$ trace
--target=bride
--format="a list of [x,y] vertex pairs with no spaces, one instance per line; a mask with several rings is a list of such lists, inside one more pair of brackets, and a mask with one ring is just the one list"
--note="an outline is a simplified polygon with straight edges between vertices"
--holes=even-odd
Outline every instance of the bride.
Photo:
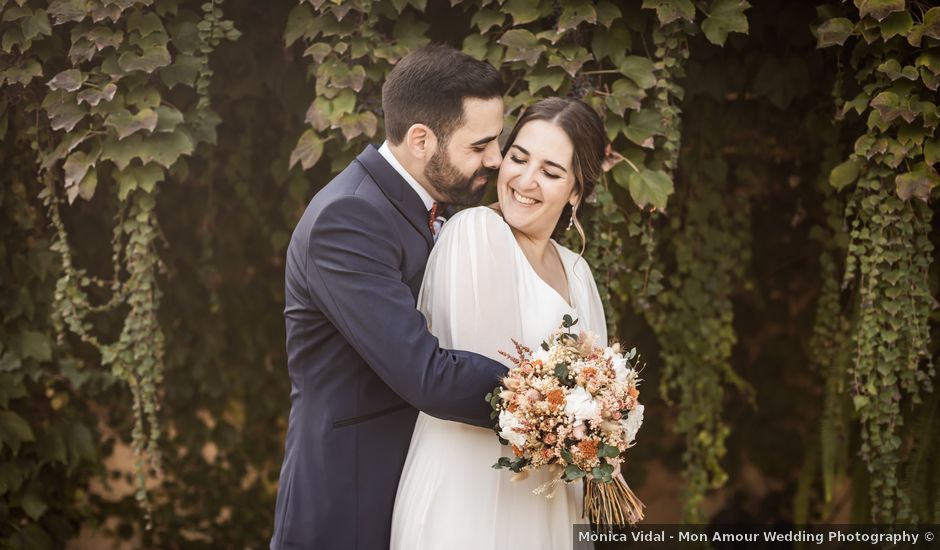
[[[586,104],[576,99],[548,98],[527,109],[509,135],[497,180],[498,204],[464,210],[447,222],[431,255],[418,302],[433,334],[439,338],[442,347],[472,351],[509,364],[499,351],[513,351],[511,337],[534,350],[559,324],[565,313],[579,320],[577,328],[597,333],[601,342],[606,342],[606,323],[601,301],[589,266],[582,257],[551,239],[557,230],[574,227],[585,240],[576,213],[601,173],[605,144],[604,126],[598,115]],[[559,485],[550,499],[532,492],[558,476],[545,471],[536,472],[523,480],[511,481],[512,474],[491,468],[500,456],[509,456],[508,448],[500,445],[494,431],[443,420],[421,413],[417,420],[397,494],[392,521],[391,548],[405,550],[534,548],[571,549],[574,523],[588,523],[581,515],[581,483]]]

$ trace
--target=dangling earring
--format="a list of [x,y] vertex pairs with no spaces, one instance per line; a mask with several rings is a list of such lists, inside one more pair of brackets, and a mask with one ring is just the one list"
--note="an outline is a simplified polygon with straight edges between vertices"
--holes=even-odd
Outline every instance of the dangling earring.
[[573,204],[572,206],[571,213],[569,218],[569,222],[566,228],[566,231],[570,231],[572,228],[574,223],[576,212],[576,208]]

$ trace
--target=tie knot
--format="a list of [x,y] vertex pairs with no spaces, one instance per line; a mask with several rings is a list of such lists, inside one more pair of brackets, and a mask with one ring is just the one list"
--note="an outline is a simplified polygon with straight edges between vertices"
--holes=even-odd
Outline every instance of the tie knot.
[[428,214],[428,223],[432,236],[436,239],[438,233],[444,221],[443,214],[446,207],[446,203],[434,202]]

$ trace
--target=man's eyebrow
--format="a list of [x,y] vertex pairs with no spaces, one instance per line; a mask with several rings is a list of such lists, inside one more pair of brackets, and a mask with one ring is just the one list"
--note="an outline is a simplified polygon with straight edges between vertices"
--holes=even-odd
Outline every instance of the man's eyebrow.
[[[563,166],[547,159],[543,161],[549,165],[556,167],[567,174],[567,170]],[[524,148],[516,144],[514,144],[510,147],[518,149],[525,155],[530,155],[530,153]]]
[[493,135],[495,136],[488,136],[480,139],[472,143],[471,146],[477,146],[486,144],[496,139],[497,139],[498,135]]

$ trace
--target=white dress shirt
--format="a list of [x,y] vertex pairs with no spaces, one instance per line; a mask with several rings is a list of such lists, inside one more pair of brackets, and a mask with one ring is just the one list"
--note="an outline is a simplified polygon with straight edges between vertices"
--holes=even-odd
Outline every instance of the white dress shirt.
[[[401,164],[391,151],[386,140],[378,150],[379,154],[383,156],[392,167],[398,172],[420,197],[429,213],[435,201],[428,192]],[[434,227],[432,232],[435,242],[443,224],[446,220],[442,215],[438,215],[434,221]]]

